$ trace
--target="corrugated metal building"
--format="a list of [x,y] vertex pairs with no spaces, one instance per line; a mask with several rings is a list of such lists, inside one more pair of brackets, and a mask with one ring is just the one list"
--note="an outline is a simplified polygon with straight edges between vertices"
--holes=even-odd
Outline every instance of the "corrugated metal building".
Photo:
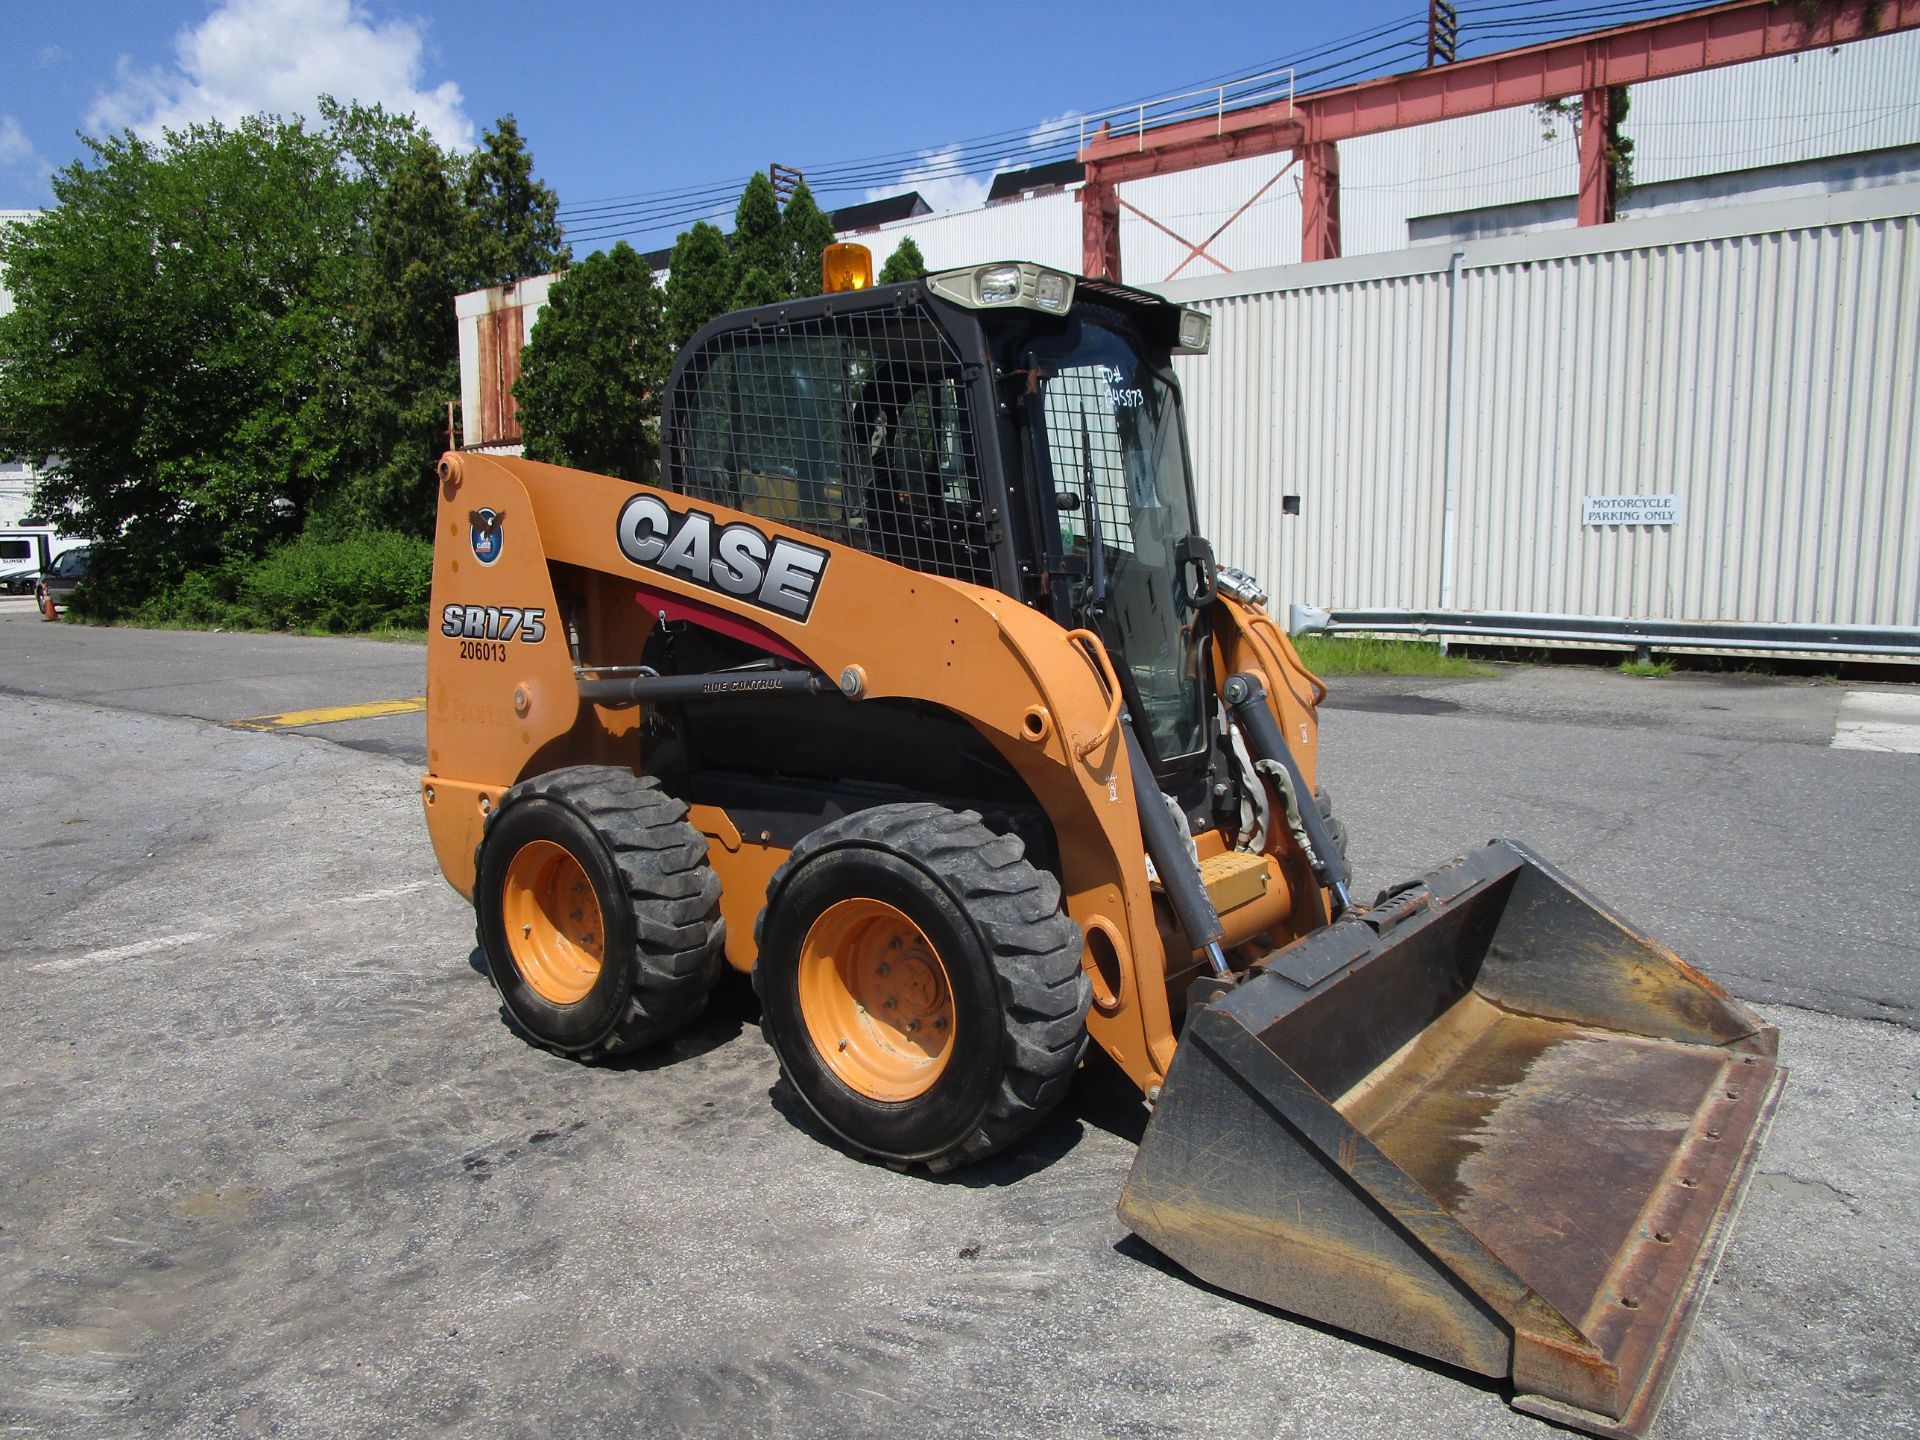
[[[1281,600],[1345,609],[1453,610],[1920,628],[1920,185],[1906,185],[1347,259],[1163,286],[1165,294],[1215,314],[1213,354],[1180,362],[1205,526],[1223,560],[1261,574]],[[1671,514],[1652,524],[1589,523],[1588,497],[1674,497]],[[1446,546],[1449,468],[1455,494],[1451,564]]]

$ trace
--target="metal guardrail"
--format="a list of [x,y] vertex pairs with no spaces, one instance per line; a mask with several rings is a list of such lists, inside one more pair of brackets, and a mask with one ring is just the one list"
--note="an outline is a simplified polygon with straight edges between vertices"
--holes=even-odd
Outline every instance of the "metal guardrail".
[[1489,639],[1622,646],[1638,650],[1679,648],[1766,651],[1797,651],[1920,660],[1920,627],[1645,619],[1517,612],[1380,609],[1326,609],[1295,603],[1288,608],[1290,633],[1411,635],[1439,639]]
[[1107,125],[1107,138],[1134,137],[1137,150],[1143,150],[1146,130],[1181,120],[1210,117],[1216,120],[1216,133],[1224,127],[1225,117],[1235,111],[1286,99],[1290,114],[1294,99],[1294,70],[1288,67],[1238,79],[1221,86],[1191,91],[1079,116],[1079,151],[1085,151],[1090,134],[1097,137],[1103,122]]

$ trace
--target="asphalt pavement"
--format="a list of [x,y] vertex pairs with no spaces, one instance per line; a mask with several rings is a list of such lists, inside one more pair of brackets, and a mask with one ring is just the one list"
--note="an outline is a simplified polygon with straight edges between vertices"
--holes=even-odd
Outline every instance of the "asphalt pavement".
[[[1339,1436],[1378,1433],[1545,1436],[1491,1385],[1193,1286],[1127,1236],[1112,1210],[1145,1115],[1119,1076],[1090,1063],[1061,1113],[1011,1154],[942,1182],[857,1161],[816,1136],[779,1085],[743,986],[726,986],[706,1019],[662,1055],[592,1070],[528,1049],[509,1034],[474,960],[470,910],[438,879],[417,810],[424,721],[420,648],[375,642],[54,627],[0,601],[0,703],[14,802],[0,856],[0,933],[12,1002],[0,1016],[0,1417],[11,1433],[58,1435],[779,1434]],[[1781,1029],[1790,1078],[1779,1119],[1656,1433],[1660,1437],[1902,1434],[1920,1431],[1914,1260],[1920,1241],[1920,1050],[1913,940],[1920,754],[1833,747],[1860,686],[1505,667],[1487,680],[1340,682],[1324,717],[1323,771],[1349,824],[1362,885],[1386,883],[1502,833],[1522,839],[1762,1009]]]

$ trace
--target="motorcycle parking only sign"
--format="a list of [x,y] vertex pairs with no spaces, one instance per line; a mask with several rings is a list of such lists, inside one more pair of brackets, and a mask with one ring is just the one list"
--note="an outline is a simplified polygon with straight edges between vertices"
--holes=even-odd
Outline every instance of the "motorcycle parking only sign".
[[1582,524],[1586,526],[1672,526],[1678,522],[1680,515],[1680,497],[1675,494],[1656,495],[1602,496],[1586,496],[1583,501]]

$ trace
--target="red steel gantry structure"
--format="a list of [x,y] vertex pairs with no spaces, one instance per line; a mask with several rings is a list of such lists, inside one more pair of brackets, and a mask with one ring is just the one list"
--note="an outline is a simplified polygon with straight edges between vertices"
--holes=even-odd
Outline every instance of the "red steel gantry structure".
[[1733,0],[1729,3],[1359,83],[1302,97],[1125,133],[1097,132],[1081,150],[1084,274],[1120,279],[1119,183],[1291,149],[1301,168],[1303,262],[1339,256],[1339,140],[1573,96],[1581,97],[1579,223],[1587,226],[1612,221],[1615,196],[1607,152],[1614,138],[1611,91],[1619,87],[1920,28],[1920,0],[1813,0],[1813,6],[1776,0]]

